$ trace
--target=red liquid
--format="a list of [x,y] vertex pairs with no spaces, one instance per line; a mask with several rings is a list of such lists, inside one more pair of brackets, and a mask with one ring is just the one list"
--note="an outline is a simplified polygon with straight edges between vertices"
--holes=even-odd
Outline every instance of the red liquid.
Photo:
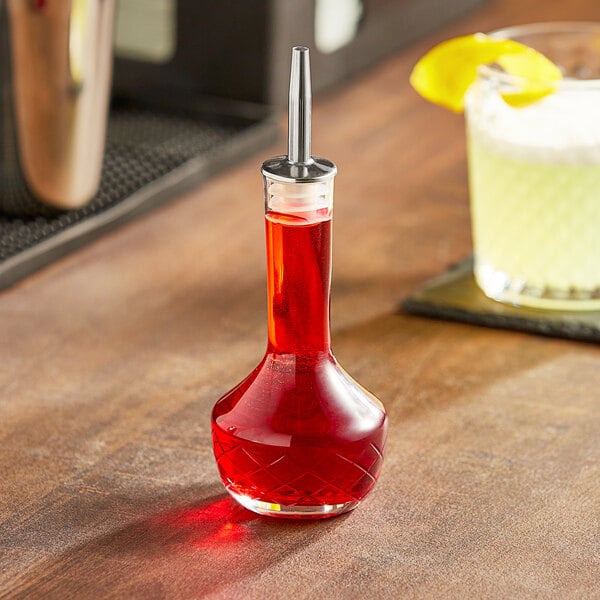
[[224,485],[235,495],[291,509],[327,505],[347,505],[344,510],[352,508],[371,491],[381,468],[386,429],[386,417],[382,405],[370,394],[356,383],[337,363],[330,350],[329,319],[329,299],[331,252],[331,217],[312,213],[303,218],[270,213],[266,219],[269,310],[269,336],[267,354],[253,372],[214,406],[212,427],[215,456]]
[[328,352],[330,348],[329,317],[329,295],[331,276],[331,218],[323,210],[324,215],[312,211],[303,217],[271,213],[266,216],[266,236],[267,260],[269,351],[276,352],[302,354],[318,351]]

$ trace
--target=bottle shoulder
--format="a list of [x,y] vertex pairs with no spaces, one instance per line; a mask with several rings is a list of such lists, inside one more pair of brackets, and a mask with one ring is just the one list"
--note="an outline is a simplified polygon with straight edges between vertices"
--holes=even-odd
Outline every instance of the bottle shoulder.
[[386,414],[382,403],[359,384],[340,366],[332,355],[327,353],[318,353],[318,355],[301,357],[282,354],[267,354],[253,372],[217,402],[213,411],[213,423],[228,427],[235,426],[239,432],[240,425],[253,433],[263,427],[275,434],[305,437],[325,436],[340,442],[350,442],[370,437],[373,433],[386,427]]

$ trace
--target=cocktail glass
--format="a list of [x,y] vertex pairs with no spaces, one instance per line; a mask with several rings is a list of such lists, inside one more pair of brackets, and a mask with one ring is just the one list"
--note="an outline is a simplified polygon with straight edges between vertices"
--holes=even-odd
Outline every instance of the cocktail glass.
[[516,108],[506,103],[501,94],[522,89],[522,81],[493,65],[480,67],[476,82],[466,96],[466,111],[475,280],[487,296],[503,302],[546,309],[573,310],[600,310],[600,23],[543,23],[515,27],[494,32],[494,37],[514,39],[540,51],[561,68],[565,76],[553,93],[530,105]]

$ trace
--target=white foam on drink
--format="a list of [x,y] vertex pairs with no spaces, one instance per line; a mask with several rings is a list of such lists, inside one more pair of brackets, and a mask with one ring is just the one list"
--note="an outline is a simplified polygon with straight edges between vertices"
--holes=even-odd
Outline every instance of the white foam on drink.
[[492,151],[518,160],[558,164],[589,165],[600,165],[600,89],[562,89],[526,107],[514,108],[508,105],[496,91],[473,88],[466,97],[466,111],[469,133],[474,140],[485,145]]

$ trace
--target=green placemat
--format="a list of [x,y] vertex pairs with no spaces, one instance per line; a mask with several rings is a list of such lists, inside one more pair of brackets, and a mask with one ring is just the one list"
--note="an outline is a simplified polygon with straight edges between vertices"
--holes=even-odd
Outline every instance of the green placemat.
[[571,311],[545,310],[507,305],[490,299],[481,292],[474,279],[472,269],[472,259],[468,259],[427,283],[402,302],[401,308],[405,311],[413,314],[491,327],[518,330],[548,336],[595,342],[600,342],[600,311]]

